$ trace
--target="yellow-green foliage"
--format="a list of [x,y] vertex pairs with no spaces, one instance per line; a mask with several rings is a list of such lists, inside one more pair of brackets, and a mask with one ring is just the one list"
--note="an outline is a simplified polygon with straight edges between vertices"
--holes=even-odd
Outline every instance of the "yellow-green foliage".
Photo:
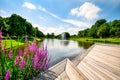
[[15,40],[2,40],[2,49],[4,46],[6,41],[6,48],[11,48],[11,41],[12,43],[12,47],[15,47],[19,45],[23,45],[24,43],[23,42],[19,42]]
[[43,39],[37,38],[36,39],[37,41],[41,41]]

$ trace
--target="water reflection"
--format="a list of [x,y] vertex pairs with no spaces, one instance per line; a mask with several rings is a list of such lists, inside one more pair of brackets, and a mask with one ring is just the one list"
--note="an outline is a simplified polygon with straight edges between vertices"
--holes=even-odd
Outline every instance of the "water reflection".
[[79,42],[78,40],[78,43],[79,47],[83,47],[84,49],[88,49],[90,46],[94,44],[95,43],[89,42]]
[[60,41],[61,45],[65,46],[69,45],[69,40],[62,40]]
[[78,55],[86,49],[90,47],[92,44],[90,43],[82,43],[75,41],[69,40],[65,40],[51,39],[47,39],[43,40],[43,42],[46,46],[47,44],[48,50],[48,52],[51,59],[50,66],[51,66],[66,58],[72,59]]

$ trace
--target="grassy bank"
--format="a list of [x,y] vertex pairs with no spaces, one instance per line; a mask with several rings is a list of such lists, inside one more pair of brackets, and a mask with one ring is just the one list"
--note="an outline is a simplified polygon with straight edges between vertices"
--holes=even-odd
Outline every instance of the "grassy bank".
[[[2,47],[3,49],[6,41],[6,48],[11,48],[11,44],[12,42],[12,47],[17,47],[18,45],[21,46],[19,45],[24,45],[25,41],[25,39],[19,40],[18,42],[18,39],[13,39],[9,40],[11,39],[5,39],[7,40],[2,40]],[[31,43],[33,40],[33,38],[27,40]],[[36,39],[37,41],[41,41],[43,39],[37,38]]]
[[69,39],[78,41],[87,42],[96,42],[109,43],[119,43],[120,45],[120,38],[71,38]]
[[5,40],[2,40],[2,49],[4,46],[6,41],[6,48],[11,48],[11,44],[12,42],[12,47],[15,47],[19,45],[23,45],[25,43],[18,41],[14,40],[10,40],[9,39]]

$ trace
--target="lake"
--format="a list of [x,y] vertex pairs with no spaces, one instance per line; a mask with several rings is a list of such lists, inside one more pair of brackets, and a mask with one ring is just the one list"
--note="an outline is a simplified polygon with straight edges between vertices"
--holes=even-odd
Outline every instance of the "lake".
[[50,61],[50,67],[61,61],[66,58],[69,58],[70,60],[81,54],[81,53],[90,47],[93,43],[83,42],[74,41],[70,40],[66,40],[52,39],[44,39],[43,42],[46,46],[47,44],[48,49],[48,53],[51,60]]

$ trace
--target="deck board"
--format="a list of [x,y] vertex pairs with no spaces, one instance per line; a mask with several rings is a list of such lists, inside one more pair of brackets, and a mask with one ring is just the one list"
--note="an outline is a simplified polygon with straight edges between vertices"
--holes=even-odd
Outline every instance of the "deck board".
[[82,74],[81,75],[77,69],[78,68],[74,66],[73,63],[72,64],[70,60],[67,61],[66,69],[67,70],[65,70],[70,80],[72,79],[73,80],[86,80],[84,76]]
[[92,49],[91,50],[88,54],[77,66],[82,73],[87,77],[88,77],[89,80],[100,80],[98,79],[107,80],[120,80],[120,56],[119,58],[120,54],[120,47],[111,46],[101,45],[97,45]]
[[65,71],[61,74],[60,73],[61,79],[62,80],[70,80],[68,76]]

